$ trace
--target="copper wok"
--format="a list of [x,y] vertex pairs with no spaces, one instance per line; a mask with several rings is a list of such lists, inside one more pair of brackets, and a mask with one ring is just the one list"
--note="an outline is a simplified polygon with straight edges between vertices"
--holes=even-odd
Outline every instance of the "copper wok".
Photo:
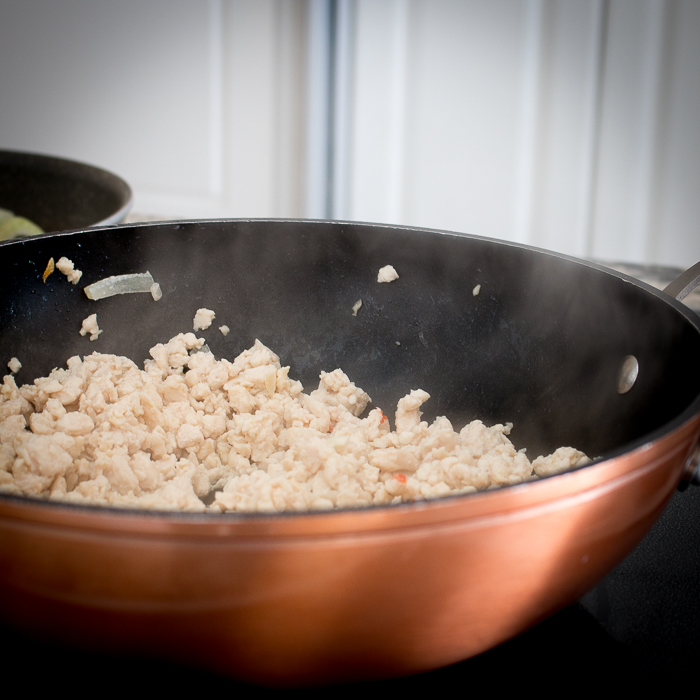
[[[653,524],[680,482],[688,476],[700,429],[700,326],[697,317],[674,299],[624,275],[545,251],[465,235],[358,223],[248,220],[149,224],[64,233],[4,244],[0,252],[0,359],[16,356],[24,363],[17,382],[28,382],[77,353],[116,352],[142,362],[150,346],[190,327],[195,310],[206,305],[232,330],[225,338],[213,327],[203,334],[215,355],[232,358],[258,338],[276,351],[308,389],[321,371],[340,367],[388,413],[409,389],[420,387],[432,394],[424,416],[448,415],[457,427],[472,419],[514,423],[513,441],[534,456],[570,443],[596,459],[592,464],[571,473],[495,491],[397,506],[325,513],[265,515],[203,515],[139,512],[64,505],[5,496],[0,498],[0,615],[11,625],[94,648],[154,653],[258,683],[294,685],[397,676],[437,668],[480,653],[516,635],[579,597],[627,554]],[[164,290],[160,303],[136,294],[93,302],[63,279],[40,281],[48,259],[64,255],[84,271],[85,285],[108,275],[149,270]],[[81,319],[96,310],[103,333],[98,345],[78,336]],[[639,373],[630,392],[617,391],[624,359],[631,354],[638,361]],[[401,274],[396,283],[377,285],[377,269],[390,262]],[[350,311],[358,298],[364,303],[356,318]]]

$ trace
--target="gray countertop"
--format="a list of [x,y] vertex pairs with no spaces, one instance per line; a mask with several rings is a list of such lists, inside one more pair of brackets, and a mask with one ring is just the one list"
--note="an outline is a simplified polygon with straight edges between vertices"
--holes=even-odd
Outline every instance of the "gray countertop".
[[[683,272],[683,268],[655,265],[644,265],[628,263],[593,261],[598,264],[603,265],[617,271],[627,274],[640,280],[658,289],[663,289]],[[700,287],[698,287],[682,301],[686,305],[700,315]]]

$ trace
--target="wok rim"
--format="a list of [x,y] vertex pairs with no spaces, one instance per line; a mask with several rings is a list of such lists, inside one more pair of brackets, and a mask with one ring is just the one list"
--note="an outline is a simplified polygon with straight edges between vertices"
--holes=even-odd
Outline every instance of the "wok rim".
[[[262,525],[304,519],[341,518],[379,513],[405,514],[443,509],[462,502],[498,500],[504,494],[528,494],[551,482],[562,485],[584,472],[596,475],[612,467],[625,458],[636,459],[645,452],[657,448],[666,438],[670,439],[690,431],[700,432],[700,391],[693,401],[672,420],[639,438],[607,452],[583,466],[558,474],[484,491],[450,495],[416,502],[341,508],[326,510],[268,512],[193,512],[142,509],[117,506],[74,503],[0,493],[0,519],[32,520],[30,512],[38,508],[55,514],[88,518],[92,516],[107,515],[121,520],[144,521],[143,533],[154,534],[150,525],[156,522],[210,527],[214,520],[230,526],[236,523]],[[681,302],[658,289],[636,278],[598,263],[530,245],[451,230],[351,220],[256,217],[216,218],[180,219],[114,224],[101,223],[90,227],[52,232],[0,242],[0,248],[7,245],[29,245],[35,240],[138,228],[153,229],[170,226],[255,223],[280,223],[357,226],[467,238],[517,249],[580,265],[617,278],[651,294],[674,309],[700,334],[700,316]],[[614,473],[606,478],[594,478],[595,484],[582,488],[582,493],[619,477]],[[535,500],[545,502],[560,499],[562,495]],[[367,533],[378,528],[369,528],[360,532]],[[7,513],[7,505],[15,514]],[[341,534],[342,530],[325,534]],[[44,158],[54,157],[31,154]]]

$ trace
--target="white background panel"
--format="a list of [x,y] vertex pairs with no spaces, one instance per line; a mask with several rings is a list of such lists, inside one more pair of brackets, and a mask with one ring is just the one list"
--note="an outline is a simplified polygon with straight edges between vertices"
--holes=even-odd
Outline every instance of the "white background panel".
[[519,132],[517,117],[521,110],[519,83],[522,77],[524,38],[524,4],[515,0],[511,2],[481,3],[452,1],[412,3],[408,57],[405,154],[406,176],[403,218],[410,223],[460,230],[501,238],[510,236],[516,179],[516,159]]
[[664,73],[660,101],[662,108],[657,160],[659,175],[656,185],[658,189],[658,209],[652,222],[654,238],[647,257],[660,262],[688,266],[700,259],[700,3],[694,0],[670,3],[669,29],[667,39],[669,49],[668,64]]
[[55,3],[38,0],[3,0],[0,12],[0,82],[2,98],[0,102],[0,135],[2,147],[52,153],[89,161],[116,171],[137,187],[196,194],[209,191],[209,134],[207,112],[209,105],[209,4],[172,0],[121,0],[117,3],[95,3],[88,0],[64,0]]
[[208,0],[161,0],[94,3],[87,0],[0,0],[0,147],[45,152],[91,162],[119,173],[134,186],[137,211],[168,216],[335,216],[451,229],[529,243],[577,255],[624,261],[688,265],[700,258],[700,3],[696,0]]

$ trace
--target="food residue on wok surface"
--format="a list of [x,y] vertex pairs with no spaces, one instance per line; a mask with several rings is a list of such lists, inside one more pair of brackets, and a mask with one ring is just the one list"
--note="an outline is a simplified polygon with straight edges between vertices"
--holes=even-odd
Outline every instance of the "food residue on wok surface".
[[476,420],[456,433],[447,417],[439,417],[430,425],[421,419],[421,405],[430,398],[424,390],[412,390],[397,405],[393,431],[387,416],[377,407],[362,416],[371,399],[339,369],[321,373],[319,387],[307,395],[271,350],[258,341],[232,361],[216,359],[193,333],[184,333],[153,347],[143,369],[125,357],[98,353],[68,359],[66,366],[19,388],[12,375],[5,375],[0,393],[0,492],[77,503],[188,511],[300,511],[398,503],[487,489],[525,481],[580,466],[588,461],[584,454],[566,446],[532,462],[509,441],[510,424],[488,427]]
[[80,330],[80,335],[83,336],[89,334],[91,342],[92,341],[96,340],[103,331],[98,326],[96,314],[92,314],[82,321],[82,326]]
[[216,315],[214,311],[206,308],[199,308],[197,311],[193,320],[193,330],[195,331],[204,330],[210,327]]
[[393,281],[399,278],[398,273],[392,265],[386,265],[380,269],[378,273],[377,282],[382,283],[388,283]]
[[65,257],[61,257],[55,265],[55,267],[67,277],[68,281],[75,285],[79,281],[82,276],[82,271],[74,269],[74,263],[69,259]]

